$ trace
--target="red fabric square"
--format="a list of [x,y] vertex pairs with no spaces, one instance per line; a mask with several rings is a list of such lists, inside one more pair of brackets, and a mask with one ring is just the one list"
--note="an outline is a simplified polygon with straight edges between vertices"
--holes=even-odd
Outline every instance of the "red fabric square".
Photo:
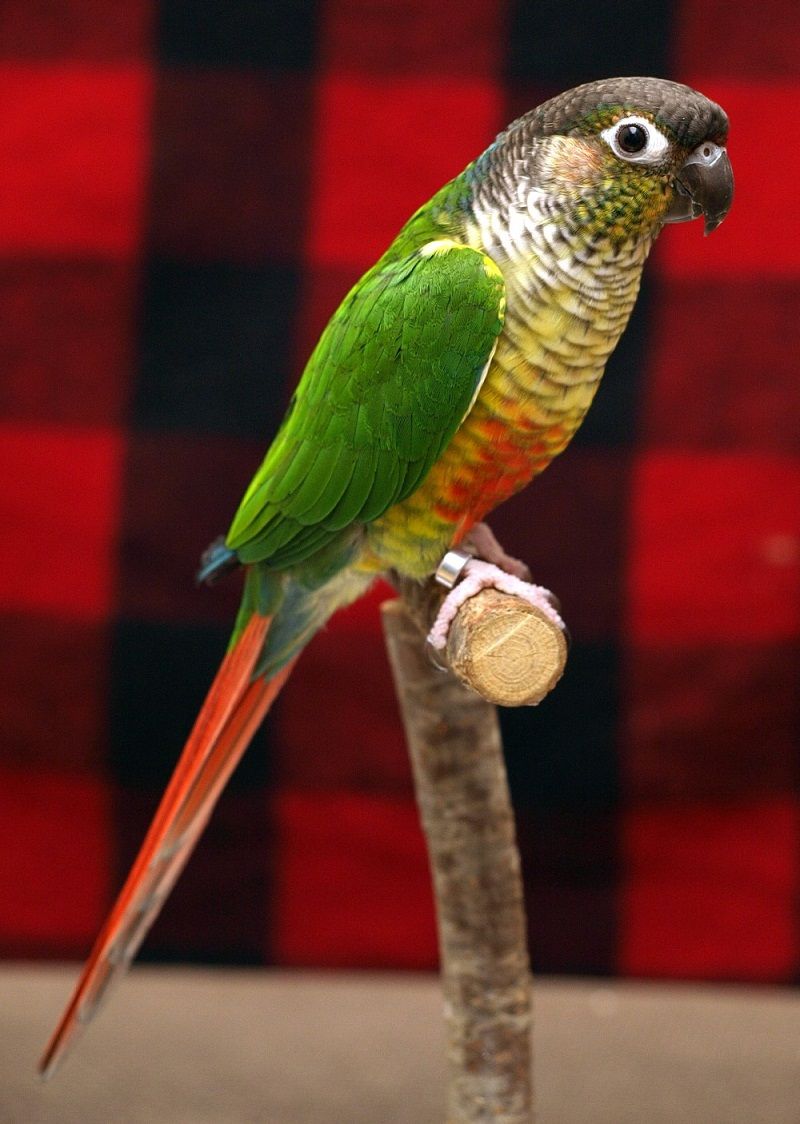
[[797,970],[796,900],[799,886],[797,842],[800,823],[797,805],[788,799],[720,805],[645,806],[628,813],[623,822],[623,848],[628,873],[621,897],[620,970],[636,975],[747,979],[769,981],[788,981]]
[[109,4],[107,0],[19,0],[3,0],[0,10],[0,53],[5,58],[109,60],[115,58],[133,58],[142,56],[149,50],[153,7],[152,0],[127,0],[122,4]]
[[754,455],[671,454],[654,452],[641,457],[634,470],[632,503],[629,581],[630,631],[637,641],[657,645],[681,642],[791,638],[800,626],[800,539],[797,532],[800,509],[800,460]]
[[800,291],[796,280],[760,280],[744,278],[694,282],[686,278],[664,283],[652,308],[651,359],[642,414],[642,434],[650,444],[690,447],[733,448],[795,453],[800,452],[800,382],[797,371],[797,357],[800,352]]
[[272,945],[279,963],[291,965],[428,968],[436,963],[437,945],[427,858],[414,801],[344,792],[330,793],[296,793],[286,791],[275,800],[277,846]]
[[56,773],[32,773],[5,768],[0,771],[0,881],[0,941],[7,955],[31,954],[32,949],[73,955],[84,954],[101,921],[108,902],[111,855],[111,820],[108,794],[99,778]]
[[63,430],[5,425],[0,427],[0,475],[5,485],[0,495],[0,554],[8,561],[0,570],[0,607],[7,609],[28,609],[76,619],[102,619],[108,612],[113,597],[115,538],[122,470],[123,438],[112,430]]
[[7,417],[45,421],[109,425],[120,421],[127,401],[134,330],[135,274],[130,264],[96,259],[77,262],[43,259],[0,261],[0,351],[3,356],[4,375],[0,389],[0,412]]
[[[412,795],[410,766],[379,622],[379,604],[394,595],[381,583],[374,592],[334,616],[329,626],[314,639],[295,670],[276,714],[279,756],[275,766],[280,783],[291,789],[305,788],[337,790],[349,788],[387,793]],[[325,716],[325,738],[320,738],[320,714]]]
[[707,240],[702,239],[702,221],[669,227],[659,241],[654,257],[662,274],[679,278],[722,278],[730,276],[796,277],[800,268],[800,224],[790,221],[796,210],[797,183],[800,178],[800,150],[792,143],[780,143],[778,152],[764,146],[764,123],[774,120],[778,111],[782,120],[795,121],[800,113],[800,85],[781,83],[738,83],[704,79],[702,75],[682,74],[682,79],[723,105],[731,121],[729,151],[735,175],[735,199],[730,213],[721,227]]
[[681,73],[697,75],[737,75],[763,79],[782,77],[795,79],[798,73],[797,62],[800,55],[800,25],[796,0],[763,0],[756,12],[745,5],[732,5],[723,0],[684,0],[680,7],[680,18],[675,25],[676,41],[672,54]]
[[124,521],[120,531],[121,560],[118,601],[122,613],[132,619],[153,621],[228,622],[232,627],[243,585],[236,575],[211,589],[196,586],[194,576],[202,553],[213,540],[227,532],[238,501],[264,454],[262,443],[206,435],[138,432],[130,436],[126,452]]
[[155,251],[173,260],[258,262],[267,259],[289,261],[299,257],[309,186],[310,137],[313,103],[311,82],[306,76],[287,73],[270,76],[224,70],[174,68],[161,74],[156,95],[150,238]]
[[449,179],[455,176],[491,142],[501,125],[501,97],[492,82],[406,78],[368,79],[352,76],[330,75],[321,81],[317,113],[318,133],[315,148],[314,193],[309,221],[308,256],[317,264],[365,267],[371,265],[390,243],[409,216]]
[[0,253],[36,251],[55,253],[94,252],[111,256],[128,256],[139,242],[148,151],[147,130],[149,117],[152,76],[144,66],[93,67],[55,66],[47,68],[7,64],[0,66],[0,149],[3,153],[3,189],[0,195]]
[[594,448],[573,446],[527,488],[488,517],[506,551],[530,564],[535,581],[555,591],[563,604],[572,636],[578,641],[606,641],[617,636],[620,618],[621,577],[625,562],[628,483],[631,457],[627,450]]
[[673,799],[680,800],[736,799],[737,795],[772,796],[792,791],[797,782],[796,741],[797,712],[796,685],[800,678],[800,651],[792,641],[784,644],[712,644],[688,647],[634,647],[627,652],[624,686],[623,770],[629,797],[633,800]]
[[464,4],[462,0],[406,0],[402,3],[392,0],[341,0],[325,5],[323,29],[324,66],[337,71],[447,75],[492,75],[501,65],[505,7],[497,0],[484,0],[479,4]]
[[28,769],[102,770],[105,755],[107,693],[109,688],[109,645],[106,630],[99,624],[72,621],[64,622],[32,615],[13,614],[0,617],[3,643],[0,647],[0,711],[3,733],[2,756],[4,763]]

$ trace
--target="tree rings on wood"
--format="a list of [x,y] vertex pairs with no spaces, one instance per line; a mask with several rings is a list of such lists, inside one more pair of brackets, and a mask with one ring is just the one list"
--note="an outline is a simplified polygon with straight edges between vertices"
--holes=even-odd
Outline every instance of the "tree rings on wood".
[[464,603],[451,625],[447,646],[447,660],[453,672],[465,683],[489,701],[504,706],[536,705],[551,691],[563,674],[567,656],[567,638],[565,632],[539,609],[525,601],[493,589],[485,589]]

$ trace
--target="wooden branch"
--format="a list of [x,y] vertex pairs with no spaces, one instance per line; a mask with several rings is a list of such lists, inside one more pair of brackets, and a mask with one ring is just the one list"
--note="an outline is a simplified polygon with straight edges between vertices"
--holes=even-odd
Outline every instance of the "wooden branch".
[[428,845],[436,900],[448,1043],[447,1122],[455,1124],[495,1121],[505,1124],[530,1124],[532,1108],[530,1038],[530,977],[520,865],[495,707],[464,686],[453,674],[437,670],[428,659],[419,629],[401,599],[382,606],[384,629],[414,772],[417,799]]
[[[446,649],[435,656],[448,666],[460,680],[490,702],[505,706],[536,705],[551,691],[563,674],[568,652],[568,638],[566,632],[541,610],[521,598],[493,589],[485,589],[465,602],[458,612],[450,628]],[[395,576],[394,582],[421,632],[427,635],[447,591],[432,581],[419,583]]]

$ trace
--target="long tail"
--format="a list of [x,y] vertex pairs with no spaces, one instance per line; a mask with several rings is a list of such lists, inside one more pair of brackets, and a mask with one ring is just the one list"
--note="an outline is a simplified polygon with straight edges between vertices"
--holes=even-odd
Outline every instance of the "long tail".
[[269,679],[252,677],[264,646],[271,618],[254,612],[221,664],[131,871],[97,939],[72,996],[39,1064],[44,1079],[52,1076],[83,1029],[97,1011],[110,986],[127,968],[192,852],[227,781],[291,671],[296,656]]

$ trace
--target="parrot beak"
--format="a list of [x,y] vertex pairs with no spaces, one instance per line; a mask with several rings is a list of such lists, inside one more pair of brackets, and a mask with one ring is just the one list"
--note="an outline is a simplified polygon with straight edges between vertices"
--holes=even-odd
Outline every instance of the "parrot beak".
[[729,211],[733,198],[733,173],[726,149],[712,142],[707,141],[698,146],[689,156],[676,174],[674,197],[666,216],[665,222],[679,222],[691,220],[701,215],[705,216],[704,234],[708,235],[719,226]]

